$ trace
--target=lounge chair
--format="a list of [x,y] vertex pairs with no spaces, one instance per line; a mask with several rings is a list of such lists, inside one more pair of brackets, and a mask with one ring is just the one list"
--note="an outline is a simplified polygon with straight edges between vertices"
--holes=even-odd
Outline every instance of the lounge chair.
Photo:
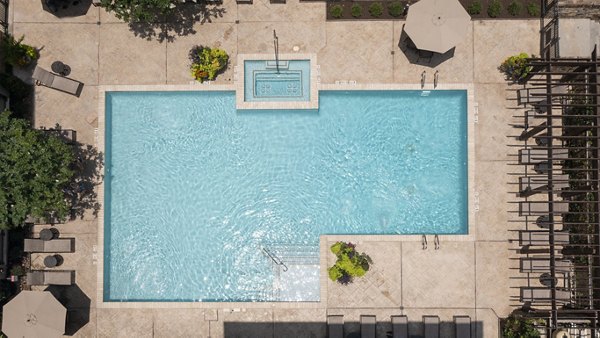
[[331,338],[343,338],[344,336],[344,324],[343,315],[330,315],[327,317],[328,331],[328,337]]
[[[534,164],[546,161],[549,159],[549,156],[547,148],[527,148],[519,150],[519,164]],[[568,158],[568,149],[552,149],[552,160],[563,160]]]
[[360,317],[361,329],[361,338],[375,338],[376,336],[376,316],[372,315],[361,315]]
[[26,280],[28,285],[72,285],[74,282],[74,271],[64,271],[48,270],[46,271],[33,271],[27,273]]
[[[544,258],[524,257],[520,257],[520,272],[529,273],[538,272],[550,272],[550,259],[545,257]],[[573,262],[566,260],[556,260],[555,263],[555,271],[560,272],[568,272],[572,271],[573,267]]]
[[[547,176],[530,176],[526,177],[519,177],[519,192],[534,191],[541,191],[548,190],[549,186]],[[557,190],[569,187],[569,176],[564,174],[556,174],[558,175],[553,175],[551,185],[553,190]]]
[[[544,112],[548,109],[543,105],[547,104],[547,87],[537,87],[535,88],[524,88],[517,91],[517,97],[519,105],[529,104]],[[552,86],[552,94],[565,94],[567,89],[566,86],[560,85],[562,86]],[[558,98],[556,96],[552,96],[552,99],[556,100]]]
[[44,69],[38,66],[35,67],[32,77],[38,85],[42,85],[77,96],[79,96],[83,85],[81,82],[77,81],[55,74]]
[[424,334],[424,338],[439,338],[440,334],[440,320],[438,316],[423,316]]
[[24,239],[24,251],[27,252],[58,253],[64,253],[73,252],[73,239],[67,238],[68,239],[59,238],[46,241],[39,239]]
[[[551,301],[551,289],[546,287],[521,287],[520,292],[520,301],[522,302],[543,303],[547,303]],[[569,291],[557,289],[556,292],[556,302],[567,303],[571,300],[571,294]]]
[[454,316],[455,332],[455,337],[458,338],[470,338],[471,336],[471,320],[469,316]]
[[[531,245],[549,245],[549,231],[519,231],[519,242],[520,246]],[[565,245],[570,243],[569,238],[569,232],[555,232],[554,237],[554,244],[561,245]]]
[[[523,216],[542,215],[551,213],[549,207],[549,202],[542,202],[521,201],[519,204],[519,216]],[[569,206],[568,202],[553,202],[553,214],[561,214],[569,212]]]
[[391,322],[392,326],[393,338],[407,338],[409,337],[408,332],[408,321],[407,316],[391,316]]

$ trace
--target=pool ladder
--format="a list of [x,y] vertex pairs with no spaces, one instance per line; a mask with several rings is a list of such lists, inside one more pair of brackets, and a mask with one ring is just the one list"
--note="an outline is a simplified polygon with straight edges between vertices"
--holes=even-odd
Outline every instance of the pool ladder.
[[275,264],[281,266],[283,271],[285,272],[288,271],[288,268],[286,264],[278,257],[274,254],[269,251],[266,247],[263,247],[262,250],[274,263]]

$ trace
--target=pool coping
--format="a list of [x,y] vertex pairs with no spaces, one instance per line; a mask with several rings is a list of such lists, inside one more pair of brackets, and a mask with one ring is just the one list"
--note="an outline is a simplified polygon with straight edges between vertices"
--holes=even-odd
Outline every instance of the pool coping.
[[310,65],[309,90],[310,97],[308,101],[273,101],[269,102],[263,101],[245,101],[245,75],[244,66],[246,60],[256,60],[275,61],[274,54],[238,54],[237,59],[237,65],[234,69],[234,79],[237,79],[234,85],[236,93],[236,109],[315,109],[319,109],[318,80],[318,73],[317,58],[316,54],[299,53],[297,54],[278,54],[278,60],[309,60]]
[[[339,240],[356,242],[379,241],[402,242],[420,242],[423,234],[401,235],[321,235],[319,239],[320,247],[320,301],[303,302],[150,302],[104,301],[104,181],[97,186],[97,199],[99,203],[98,218],[97,269],[97,279],[96,308],[216,308],[235,311],[244,308],[327,308],[327,299],[328,277],[327,272],[328,258],[330,254],[328,243]],[[353,83],[331,84],[322,84],[318,83],[315,90],[381,90],[467,90],[467,143],[468,215],[467,234],[445,235],[438,235],[441,242],[471,242],[476,240],[476,213],[478,209],[478,194],[475,184],[475,127],[478,122],[478,107],[475,101],[474,84],[464,83],[440,84],[434,89],[432,84],[422,88],[417,84],[361,84]],[[114,85],[98,86],[98,136],[97,143],[98,151],[105,153],[105,98],[106,92],[132,91],[236,91],[236,84],[219,85],[209,83],[201,84],[194,82],[188,85]],[[310,67],[317,67],[312,62]]]

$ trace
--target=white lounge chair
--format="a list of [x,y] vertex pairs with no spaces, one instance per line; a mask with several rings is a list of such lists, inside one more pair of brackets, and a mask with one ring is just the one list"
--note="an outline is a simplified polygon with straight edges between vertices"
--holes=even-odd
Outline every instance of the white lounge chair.
[[427,338],[439,338],[440,334],[440,320],[438,316],[423,316],[424,333],[424,337]]
[[471,336],[471,318],[468,316],[454,316],[455,332],[455,337],[458,338],[470,338]]
[[[546,272],[550,272],[550,259],[546,257],[542,258],[526,257],[520,257],[520,272],[529,273],[537,272],[536,273]],[[566,260],[556,260],[555,263],[555,271],[560,272],[568,272],[572,271],[573,267],[573,262]]]
[[[549,204],[548,202],[542,202],[521,201],[519,204],[519,216],[542,215],[550,213]],[[553,214],[561,214],[569,212],[569,206],[568,202],[553,202]]]
[[[523,192],[527,191],[546,190],[549,188],[547,176],[529,176],[525,177],[519,177],[519,191]],[[553,175],[552,182],[551,181],[553,190],[557,190],[569,187],[569,176],[564,174],[556,174],[558,175]]]
[[[549,231],[519,231],[519,242],[520,246],[531,245],[549,245]],[[565,245],[570,243],[569,237],[570,237],[568,232],[555,232],[554,237],[554,244],[559,245]]]
[[69,238],[66,239],[61,238],[57,239],[54,239],[47,241],[40,239],[24,239],[24,251],[27,252],[55,253],[64,253],[73,252],[73,239]]
[[83,84],[80,82],[58,75],[48,71],[38,66],[35,67],[32,77],[35,81],[37,85],[42,85],[77,96],[79,96]]
[[74,282],[74,271],[64,271],[48,270],[46,271],[33,271],[27,273],[26,280],[28,285],[72,285]]
[[[549,160],[548,149],[544,148],[527,148],[519,150],[519,164],[534,164]],[[552,160],[563,160],[568,158],[568,149],[552,149]]]
[[[523,302],[542,303],[546,303],[551,301],[551,289],[544,287],[521,287],[520,292],[520,301]],[[556,301],[563,303],[568,303],[571,298],[571,292],[564,290],[556,290]]]
[[333,338],[343,338],[344,336],[344,322],[343,315],[330,315],[327,317],[328,331],[328,337]]
[[408,321],[407,316],[391,316],[391,322],[392,326],[393,338],[407,338],[409,337],[408,332]]

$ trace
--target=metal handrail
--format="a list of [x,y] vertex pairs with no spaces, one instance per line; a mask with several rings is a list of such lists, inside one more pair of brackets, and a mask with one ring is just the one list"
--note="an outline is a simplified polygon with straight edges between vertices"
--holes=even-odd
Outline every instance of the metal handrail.
[[278,257],[274,254],[269,251],[266,247],[263,247],[262,250],[276,265],[282,266],[283,271],[286,272],[288,271],[288,268],[286,264]]

